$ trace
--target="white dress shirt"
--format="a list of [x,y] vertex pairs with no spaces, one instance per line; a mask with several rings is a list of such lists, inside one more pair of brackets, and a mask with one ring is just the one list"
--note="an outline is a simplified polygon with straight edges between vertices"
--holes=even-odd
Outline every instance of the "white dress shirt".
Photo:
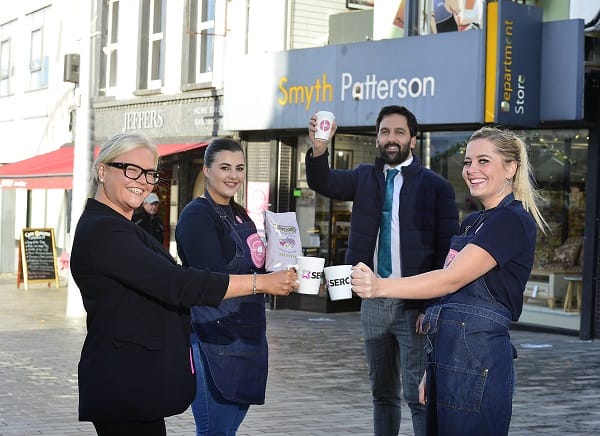
[[[391,215],[391,251],[392,271],[389,277],[401,277],[401,262],[400,239],[400,225],[399,218],[400,196],[400,192],[403,182],[403,177],[401,167],[408,166],[413,162],[412,154],[406,161],[396,166],[384,165],[384,176],[387,176],[387,170],[390,168],[394,168],[399,170],[394,179],[394,191]],[[377,255],[379,247],[379,233],[378,233],[376,246],[374,256],[374,272],[379,277],[377,273]]]

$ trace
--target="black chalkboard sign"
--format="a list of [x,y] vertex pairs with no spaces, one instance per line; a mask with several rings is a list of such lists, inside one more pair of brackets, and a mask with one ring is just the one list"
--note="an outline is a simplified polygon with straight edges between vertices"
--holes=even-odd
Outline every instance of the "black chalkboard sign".
[[23,228],[21,236],[19,262],[19,268],[17,280],[17,288],[22,281],[28,290],[28,283],[35,282],[48,282],[49,287],[52,280],[59,288],[59,280],[55,245],[54,230],[51,228]]

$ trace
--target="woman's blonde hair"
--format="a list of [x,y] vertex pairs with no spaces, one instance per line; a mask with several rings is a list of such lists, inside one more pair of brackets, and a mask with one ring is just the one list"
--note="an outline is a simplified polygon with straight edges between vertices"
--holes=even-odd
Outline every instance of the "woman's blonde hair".
[[145,148],[153,153],[156,167],[158,166],[159,156],[158,150],[148,137],[140,133],[124,133],[115,135],[103,144],[92,168],[92,175],[90,183],[90,196],[94,196],[98,187],[98,169],[100,164],[104,164],[112,162],[120,155],[129,151],[140,148]]
[[525,209],[532,215],[541,231],[545,233],[548,225],[540,211],[539,206],[544,199],[534,185],[535,178],[529,162],[528,152],[528,148],[524,141],[511,131],[495,127],[490,127],[486,126],[481,128],[473,133],[469,139],[469,142],[478,139],[485,139],[493,143],[496,147],[497,152],[503,157],[506,163],[513,161],[517,163],[517,169],[514,177],[512,181],[514,195],[517,200],[521,201]]

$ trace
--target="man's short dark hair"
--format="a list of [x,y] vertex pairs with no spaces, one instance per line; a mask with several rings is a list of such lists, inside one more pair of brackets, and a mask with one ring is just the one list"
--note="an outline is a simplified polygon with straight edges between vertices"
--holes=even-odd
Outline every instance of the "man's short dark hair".
[[393,114],[397,114],[405,116],[410,133],[411,138],[417,135],[418,128],[418,124],[415,115],[409,110],[405,106],[391,105],[382,108],[377,118],[376,123],[376,134],[378,134],[381,121],[386,116]]

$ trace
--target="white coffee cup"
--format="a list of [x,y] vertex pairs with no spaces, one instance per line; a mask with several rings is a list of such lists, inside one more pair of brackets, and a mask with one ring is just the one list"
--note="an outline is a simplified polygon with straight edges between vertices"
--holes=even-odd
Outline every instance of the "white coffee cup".
[[329,295],[332,301],[347,299],[352,298],[351,279],[352,265],[337,265],[335,266],[329,266],[324,268],[324,272]]
[[325,258],[316,257],[298,256],[295,267],[297,274],[299,284],[297,292],[302,294],[319,295],[320,286],[323,275],[323,269],[325,261]]
[[335,117],[333,113],[328,111],[320,111],[316,113],[316,123],[315,140],[328,141],[330,138]]

